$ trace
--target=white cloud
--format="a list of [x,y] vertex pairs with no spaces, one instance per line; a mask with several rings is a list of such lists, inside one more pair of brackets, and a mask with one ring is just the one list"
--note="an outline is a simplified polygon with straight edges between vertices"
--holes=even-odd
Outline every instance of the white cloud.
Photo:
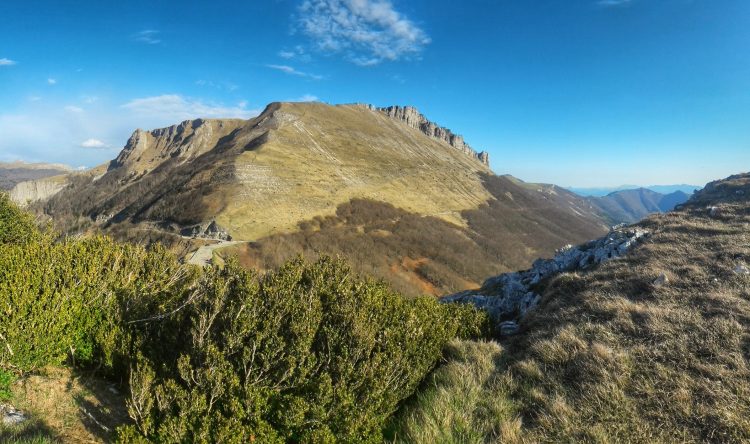
[[16,61],[8,59],[9,58],[0,58],[0,66],[10,66],[15,65],[18,63]]
[[159,36],[159,31],[155,30],[143,30],[133,35],[132,38],[134,41],[147,44],[157,44],[161,43],[161,39],[157,37]]
[[200,79],[195,81],[196,86],[215,88],[221,90],[234,91],[240,88],[239,86],[233,83],[229,82],[216,82],[209,80]]
[[53,85],[57,84],[57,80],[53,78],[49,78],[48,77],[47,82],[49,85]]
[[387,0],[304,0],[300,6],[298,23],[301,30],[312,39],[316,47],[323,52],[343,54],[349,61],[362,66],[368,66],[378,64],[384,61],[394,61],[404,59],[418,55],[431,40],[427,34],[409,19],[394,9],[392,3]]
[[98,149],[102,149],[110,147],[109,146],[100,140],[91,138],[89,138],[81,143],[80,146],[84,148]]
[[279,57],[286,59],[291,59],[295,57],[296,55],[296,53],[291,51],[285,51],[283,50],[278,53]]
[[280,71],[285,73],[291,75],[308,78],[315,80],[320,80],[324,78],[323,76],[315,74],[300,71],[291,66],[285,65],[267,64],[266,67],[272,69]]
[[311,94],[306,94],[302,96],[292,100],[290,101],[297,102],[316,102],[321,100],[316,96]]
[[173,94],[133,99],[121,107],[141,117],[152,119],[165,124],[173,124],[181,121],[199,118],[241,118],[245,119],[256,116],[260,111],[246,108],[246,102],[242,102],[236,106],[226,106],[218,104],[209,104],[196,99],[188,98]]
[[597,5],[605,7],[610,7],[625,6],[632,3],[632,0],[598,0],[596,3]]
[[64,109],[69,112],[76,113],[82,113],[85,111],[81,108],[76,106],[68,105],[69,106],[65,106]]

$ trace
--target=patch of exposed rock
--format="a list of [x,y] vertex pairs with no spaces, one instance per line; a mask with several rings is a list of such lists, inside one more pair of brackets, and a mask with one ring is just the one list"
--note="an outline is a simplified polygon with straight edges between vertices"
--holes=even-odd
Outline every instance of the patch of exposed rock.
[[67,186],[68,181],[58,176],[53,177],[27,181],[16,184],[11,190],[9,194],[11,199],[20,206],[24,207],[32,203],[45,200],[53,196]]
[[575,247],[568,245],[558,250],[552,259],[537,259],[529,270],[507,273],[487,279],[479,290],[466,291],[442,298],[441,302],[471,303],[479,308],[487,311],[502,336],[517,333],[518,322],[541,301],[541,296],[535,291],[536,285],[544,280],[564,272],[570,272],[587,269],[604,262],[621,256],[650,233],[634,227],[615,226],[606,236]]
[[450,129],[440,126],[429,120],[414,107],[410,106],[403,106],[375,107],[371,105],[361,105],[371,110],[377,110],[396,120],[400,121],[411,127],[419,130],[430,137],[445,141],[445,142],[469,156],[475,158],[484,164],[489,166],[489,157],[488,153],[484,151],[478,152],[465,142],[462,136],[453,133]]
[[182,229],[180,234],[184,236],[195,238],[213,239],[225,241],[231,241],[232,238],[227,231],[218,225],[214,220],[207,224],[200,224]]
[[22,423],[28,419],[26,415],[22,412],[7,404],[0,404],[0,416],[2,419],[2,425],[7,426],[11,426]]

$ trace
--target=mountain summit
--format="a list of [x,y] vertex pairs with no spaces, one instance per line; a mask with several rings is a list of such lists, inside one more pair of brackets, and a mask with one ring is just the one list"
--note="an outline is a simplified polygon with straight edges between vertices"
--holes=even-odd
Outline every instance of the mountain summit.
[[66,232],[103,231],[122,239],[164,243],[199,264],[213,259],[219,248],[233,247],[226,254],[238,255],[245,265],[270,269],[291,255],[339,254],[359,266],[358,271],[384,278],[406,293],[441,293],[471,287],[484,275],[525,267],[537,255],[548,255],[565,243],[585,241],[606,232],[606,223],[599,210],[585,199],[558,187],[526,183],[509,176],[495,176],[488,166],[488,154],[476,151],[450,130],[433,123],[412,107],[375,108],[369,105],[329,105],[321,103],[272,103],[255,119],[199,119],[152,131],[136,130],[118,156],[106,165],[69,177],[65,189],[35,206],[53,219]]

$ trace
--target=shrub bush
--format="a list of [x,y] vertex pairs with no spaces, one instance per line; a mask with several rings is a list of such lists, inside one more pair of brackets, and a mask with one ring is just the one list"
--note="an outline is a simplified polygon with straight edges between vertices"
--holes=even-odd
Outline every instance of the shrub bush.
[[475,337],[487,331],[487,316],[466,305],[441,305],[432,297],[405,298],[389,289],[383,282],[359,279],[343,262],[325,257],[306,265],[300,258],[289,262],[274,273],[259,277],[231,261],[223,268],[199,268],[181,265],[162,248],[146,249],[98,237],[79,239],[54,239],[54,233],[37,231],[31,219],[4,198],[0,202],[0,372],[22,373],[68,361],[76,365],[96,366],[130,382],[129,410],[135,424],[119,430],[119,439],[125,442],[380,442],[384,425],[402,400],[410,396],[438,361],[447,342],[456,337]]
[[161,342],[157,347],[179,351],[179,356],[165,362],[162,351],[152,350],[151,355],[162,359],[141,358],[131,378],[131,413],[137,424],[120,432],[125,442],[139,436],[162,442],[248,442],[254,439],[260,442],[381,442],[383,426],[400,401],[409,396],[440,358],[444,345],[458,335],[476,335],[487,325],[485,316],[466,306],[441,305],[432,297],[408,299],[392,292],[382,283],[357,279],[341,261],[325,258],[309,266],[296,259],[260,280],[232,262],[222,270],[214,269],[205,274],[192,301],[180,314],[165,321],[161,328],[184,333],[171,344]]

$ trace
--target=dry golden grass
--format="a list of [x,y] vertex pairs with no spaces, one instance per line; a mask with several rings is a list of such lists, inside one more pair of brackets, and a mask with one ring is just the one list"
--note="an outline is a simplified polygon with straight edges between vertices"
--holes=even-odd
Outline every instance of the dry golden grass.
[[110,442],[114,437],[113,432],[117,426],[129,422],[124,396],[114,386],[99,379],[72,373],[69,369],[57,368],[48,368],[16,382],[13,387],[13,405],[30,416],[30,420],[10,429],[0,426],[0,442],[23,443],[89,443]]
[[[651,217],[639,224],[653,233],[647,241],[622,259],[611,261],[587,273],[564,274],[548,284],[540,307],[523,321],[523,333],[504,344],[500,360],[496,350],[484,350],[469,342],[459,343],[446,366],[436,371],[433,381],[400,416],[398,435],[412,437],[411,442],[652,442],[748,442],[750,438],[750,276],[733,273],[738,264],[750,264],[750,205],[730,198],[721,204],[721,217],[711,218],[703,205],[688,205],[684,211]],[[476,405],[501,400],[513,413],[504,419],[514,431],[509,437],[500,437],[498,426],[475,416]],[[463,378],[479,370],[494,383],[481,383],[481,392],[464,397]],[[444,399],[465,398],[468,403],[456,405],[461,413],[442,407]],[[458,366],[469,367],[463,374],[442,378]],[[456,430],[472,430],[471,440],[463,441]],[[457,429],[454,417],[469,417],[468,424]],[[664,286],[652,284],[663,272],[669,280]],[[490,357],[496,363],[488,377],[486,363]]]

